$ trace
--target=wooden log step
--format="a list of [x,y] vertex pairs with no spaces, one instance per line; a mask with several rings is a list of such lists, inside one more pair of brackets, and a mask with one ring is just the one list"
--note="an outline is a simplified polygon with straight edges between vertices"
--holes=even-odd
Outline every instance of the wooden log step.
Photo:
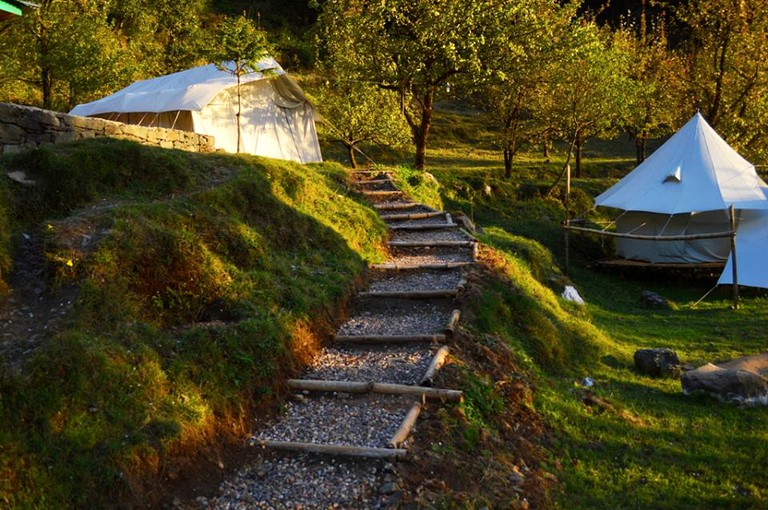
[[454,228],[458,228],[458,225],[451,223],[434,223],[432,224],[426,223],[422,225],[390,225],[388,228],[391,230],[407,230],[411,231],[420,230],[430,230],[448,228],[452,229]]
[[399,190],[362,190],[361,193],[367,196],[380,197],[398,196],[403,194],[403,192]]
[[431,218],[445,215],[445,213],[441,211],[428,211],[430,212],[413,213],[391,214],[381,216],[386,221],[405,221],[423,219],[427,219]]
[[454,288],[456,289],[440,290],[412,291],[368,291],[360,292],[356,295],[360,298],[390,298],[413,299],[454,298],[460,293],[460,288]]
[[475,264],[475,261],[463,261],[461,262],[452,262],[428,264],[407,264],[387,263],[371,264],[368,266],[372,269],[389,270],[408,270],[431,269],[449,269],[465,267]]
[[388,244],[391,247],[401,247],[405,248],[410,247],[471,247],[478,241],[472,240],[426,240],[422,241],[389,241]]
[[324,454],[328,455],[383,459],[398,460],[404,460],[407,456],[407,450],[396,448],[379,448],[354,446],[321,444],[298,442],[262,440],[258,442],[259,447],[277,450],[292,451]]
[[393,183],[395,182],[391,179],[387,177],[388,178],[375,178],[363,180],[355,181],[355,185],[378,184],[389,183]]
[[436,373],[444,364],[446,359],[449,354],[449,347],[444,345],[440,348],[432,359],[424,374],[421,379],[419,384],[423,386],[431,386]]
[[357,344],[382,344],[391,343],[395,344],[400,343],[435,342],[444,342],[446,338],[446,334],[421,334],[419,335],[334,335],[334,341],[342,343]]
[[401,202],[399,203],[386,203],[374,204],[373,207],[377,210],[381,211],[390,210],[402,210],[416,207],[421,205],[415,202]]
[[388,443],[388,447],[394,449],[402,447],[404,443],[407,439],[411,432],[421,411],[422,407],[421,403],[418,402],[413,404],[400,426],[389,441]]
[[381,173],[391,175],[393,174],[393,172],[389,170],[355,170],[351,172],[351,174],[356,175],[366,175],[377,174]]
[[452,334],[455,332],[455,328],[457,327],[460,316],[460,310],[454,309],[448,322],[445,329],[448,333]]
[[303,379],[290,379],[286,382],[291,389],[322,392],[339,392],[359,394],[373,393],[377,394],[414,396],[424,399],[437,400],[443,402],[460,402],[464,396],[462,391],[456,390],[390,383],[345,381],[338,381]]

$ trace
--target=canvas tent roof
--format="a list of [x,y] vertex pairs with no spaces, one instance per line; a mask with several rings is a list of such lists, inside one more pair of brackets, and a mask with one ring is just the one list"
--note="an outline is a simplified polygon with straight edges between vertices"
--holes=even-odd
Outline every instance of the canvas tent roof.
[[[111,95],[89,103],[78,105],[69,113],[74,115],[87,116],[116,112],[125,113],[152,112],[156,113],[170,111],[202,111],[221,90],[237,85],[237,78],[231,73],[218,68],[214,63],[175,73],[137,82]],[[286,73],[273,58],[265,58],[256,65],[260,72],[247,73],[241,76],[241,85],[264,79],[267,71],[274,75],[282,75]],[[231,69],[233,65],[229,62],[222,65]]]
[[[213,136],[215,147],[231,152],[240,152],[306,163],[323,161],[316,130],[314,109],[297,83],[290,79],[277,62],[270,57],[257,62],[257,71],[241,75],[239,94],[237,90],[237,77],[216,65],[211,64],[135,83],[109,96],[89,103],[76,106],[70,113],[74,115],[98,117],[125,123],[153,127],[180,129]],[[232,62],[224,62],[223,66],[233,70]]]
[[754,166],[733,150],[709,125],[700,114],[696,115],[649,157],[615,185],[595,199],[596,205],[616,208],[628,211],[640,211],[667,214],[721,210],[726,210],[732,205],[738,209],[768,209],[768,198],[766,185],[756,173]]

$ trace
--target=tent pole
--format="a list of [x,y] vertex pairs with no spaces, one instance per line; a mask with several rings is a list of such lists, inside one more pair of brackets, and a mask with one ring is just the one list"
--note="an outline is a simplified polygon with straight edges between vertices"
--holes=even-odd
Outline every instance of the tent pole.
[[733,305],[733,309],[738,309],[739,305],[739,296],[737,270],[736,238],[736,229],[735,210],[732,204],[729,209],[731,237],[731,247],[732,277]]
[[565,202],[565,219],[564,223],[565,227],[564,232],[565,266],[565,275],[569,277],[570,269],[569,243],[570,209],[570,198],[571,178],[570,165],[566,164],[566,179]]

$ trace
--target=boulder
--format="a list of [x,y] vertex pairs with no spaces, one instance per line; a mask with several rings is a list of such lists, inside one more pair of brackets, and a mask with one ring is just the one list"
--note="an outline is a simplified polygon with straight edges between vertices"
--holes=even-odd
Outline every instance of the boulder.
[[657,293],[651,291],[645,290],[641,292],[641,300],[647,307],[654,308],[669,309],[670,307],[669,302],[663,297]]
[[679,358],[675,352],[666,348],[653,348],[651,349],[643,349],[637,350],[634,354],[634,361],[637,372],[654,377],[666,377],[675,378],[680,376],[681,370]]
[[735,402],[745,404],[768,404],[768,359],[768,352],[755,356],[748,356],[717,364],[708,363],[694,370],[685,373],[681,380],[683,393],[687,395],[696,392],[705,392],[727,402]]

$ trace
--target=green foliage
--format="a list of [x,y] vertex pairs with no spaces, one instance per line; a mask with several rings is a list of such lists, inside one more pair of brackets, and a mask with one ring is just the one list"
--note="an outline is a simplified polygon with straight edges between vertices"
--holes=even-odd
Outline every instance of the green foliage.
[[71,0],[42,1],[40,6],[6,26],[0,44],[0,100],[40,105],[47,109],[68,110],[78,103],[102,97],[140,78],[173,72],[199,63],[207,44],[207,32],[203,30],[205,1],[186,2],[133,0],[82,2]]
[[269,54],[269,47],[266,33],[258,28],[255,23],[244,15],[225,18],[216,28],[214,47],[211,51],[210,58],[214,63],[221,64],[226,61],[232,61],[233,68],[225,67],[222,69],[238,77],[244,74],[259,71],[257,65],[260,60]]
[[351,166],[358,167],[355,152],[362,144],[370,143],[386,147],[404,147],[409,141],[408,127],[399,110],[399,102],[393,93],[365,83],[337,79],[332,82],[328,82],[317,90],[317,103],[324,120],[321,126],[329,131],[329,138],[339,139],[347,150]]
[[481,71],[480,50],[484,40],[486,21],[504,11],[491,2],[461,1],[441,2],[415,2],[401,0],[373,3],[351,0],[343,2],[328,2],[323,4],[319,20],[321,28],[322,46],[326,53],[324,60],[335,73],[349,79],[374,82],[383,88],[395,91],[401,99],[403,113],[411,129],[412,139],[416,148],[415,167],[421,171],[425,168],[427,142],[435,99],[448,83],[477,78]]
[[686,35],[678,50],[688,62],[685,79],[688,86],[688,119],[693,113],[694,107],[698,108],[711,125],[737,150],[758,164],[764,164],[768,157],[763,140],[768,128],[768,106],[766,102],[768,83],[764,69],[764,35],[768,27],[768,13],[760,0],[751,0],[733,3],[729,0],[699,0],[682,4],[675,11],[675,17],[680,28]]

